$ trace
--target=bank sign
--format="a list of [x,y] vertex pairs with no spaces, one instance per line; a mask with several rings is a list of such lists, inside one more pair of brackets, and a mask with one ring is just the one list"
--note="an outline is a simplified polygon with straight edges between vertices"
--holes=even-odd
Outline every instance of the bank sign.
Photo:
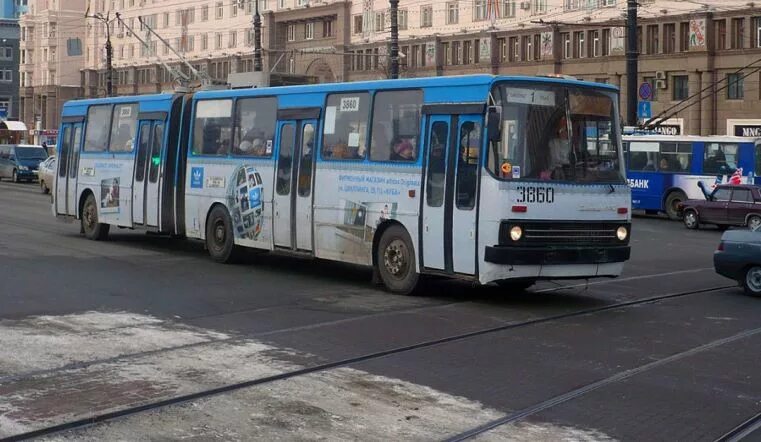
[[761,137],[761,125],[738,125],[734,127],[734,135],[742,137]]
[[677,125],[659,125],[653,129],[654,132],[661,135],[681,135],[681,127]]

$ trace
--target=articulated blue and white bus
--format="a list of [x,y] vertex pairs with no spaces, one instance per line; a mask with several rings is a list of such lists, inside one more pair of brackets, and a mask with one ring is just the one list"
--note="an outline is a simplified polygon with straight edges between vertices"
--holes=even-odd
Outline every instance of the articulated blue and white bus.
[[540,279],[616,277],[629,257],[630,189],[625,179],[619,125],[618,90],[611,86],[565,79],[478,75],[171,94],[71,101],[64,105],[59,143],[59,166],[54,205],[55,215],[78,219],[87,238],[105,239],[111,226],[155,231],[204,241],[212,258],[223,263],[233,259],[242,246],[373,266],[377,278],[392,292],[410,293],[421,275],[440,275],[523,288]]
[[702,199],[704,195],[697,182],[702,182],[708,190],[717,184],[729,182],[733,175],[742,183],[761,184],[761,177],[755,177],[761,161],[761,140],[738,137],[714,136],[702,137],[694,136],[642,135],[625,135],[623,144],[629,185],[632,189],[632,207],[652,213],[664,212],[672,219],[677,219],[677,205],[687,199]]

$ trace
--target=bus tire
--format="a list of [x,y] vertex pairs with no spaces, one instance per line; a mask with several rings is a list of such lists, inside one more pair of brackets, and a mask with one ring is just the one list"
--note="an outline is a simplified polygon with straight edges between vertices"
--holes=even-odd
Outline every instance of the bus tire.
[[496,285],[502,290],[506,291],[506,294],[518,293],[522,293],[535,284],[537,280],[529,279],[510,279],[506,280],[502,280],[496,281]]
[[665,201],[665,210],[667,215],[671,220],[675,220],[679,219],[677,211],[677,206],[678,204],[687,200],[686,196],[683,192],[679,191],[671,191],[668,195]]
[[683,221],[686,228],[691,229],[699,229],[699,217],[696,211],[692,209],[689,209],[684,212]]
[[385,287],[392,293],[405,295],[412,294],[418,285],[419,275],[416,270],[416,261],[413,247],[408,233],[401,225],[395,224],[384,230],[377,246],[375,260],[376,271]]
[[206,225],[206,246],[210,256],[215,262],[224,263],[234,263],[239,257],[240,253],[239,249],[234,243],[234,233],[230,217],[225,207],[221,205],[216,205],[211,211],[208,217]]
[[86,238],[97,241],[104,240],[107,238],[111,225],[99,223],[96,201],[94,195],[90,193],[85,200],[80,213],[81,228]]

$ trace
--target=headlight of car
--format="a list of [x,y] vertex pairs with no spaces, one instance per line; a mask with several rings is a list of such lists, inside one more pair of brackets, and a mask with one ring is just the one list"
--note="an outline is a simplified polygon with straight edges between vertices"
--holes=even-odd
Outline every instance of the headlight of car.
[[628,230],[625,226],[621,226],[617,229],[616,233],[617,237],[620,241],[625,241],[628,235]]
[[29,170],[28,167],[22,165],[18,167],[20,171],[25,171]]

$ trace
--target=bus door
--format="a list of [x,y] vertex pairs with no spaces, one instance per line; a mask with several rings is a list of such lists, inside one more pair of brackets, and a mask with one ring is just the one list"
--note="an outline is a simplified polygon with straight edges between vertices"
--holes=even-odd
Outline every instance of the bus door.
[[62,131],[55,189],[56,195],[56,214],[77,216],[77,181],[79,158],[82,136],[82,122],[76,123],[64,123],[62,126]]
[[273,203],[273,219],[274,245],[278,247],[308,251],[312,251],[312,203],[313,167],[317,121],[313,119],[279,121],[278,129],[278,156],[276,165],[275,188]]
[[478,180],[478,161],[481,143],[482,129],[481,116],[448,116],[432,115],[429,119],[427,143],[427,160],[423,208],[423,264],[426,268],[442,270],[448,273],[475,274],[476,248],[476,196]]
[[141,225],[158,227],[160,203],[160,174],[162,158],[162,148],[164,136],[164,122],[158,121],[142,121],[139,127],[138,142],[133,178],[132,195],[132,223]]

